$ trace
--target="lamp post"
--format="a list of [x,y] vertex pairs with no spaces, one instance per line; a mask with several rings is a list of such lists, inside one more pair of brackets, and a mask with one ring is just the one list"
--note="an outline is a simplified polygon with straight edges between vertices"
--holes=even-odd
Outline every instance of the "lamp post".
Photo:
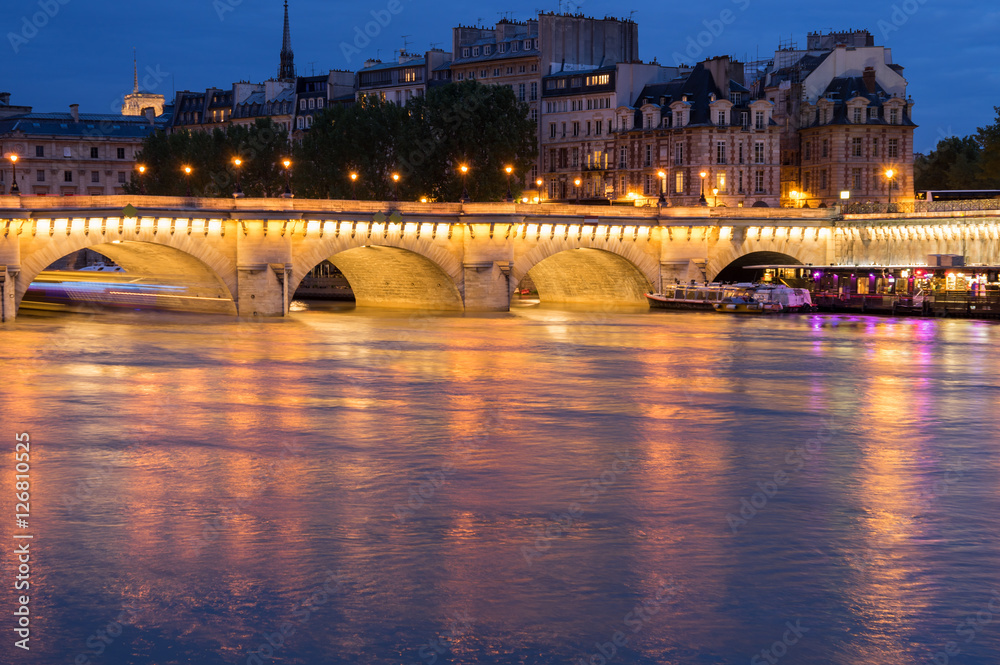
[[462,164],[459,168],[462,174],[463,189],[461,199],[461,203],[467,203],[471,200],[468,193],[466,185],[468,168],[467,164]]
[[666,185],[666,174],[663,170],[659,170],[657,175],[661,183],[659,195],[658,200],[658,206],[662,207],[666,205],[665,193]]
[[398,202],[398,183],[401,176],[397,173],[393,173],[391,177],[393,181],[393,200]]
[[506,203],[513,203],[513,197],[511,187],[511,175],[513,171],[513,167],[509,165],[505,167],[505,171],[507,176],[507,184]]
[[189,198],[192,197],[190,176],[192,172],[192,168],[189,166],[184,166],[183,170],[185,174],[186,182],[187,197]]
[[888,201],[887,212],[891,212],[892,198],[893,178],[895,174],[894,170],[890,168],[885,171],[885,175],[888,180]]
[[351,172],[349,175],[351,181],[352,191],[352,200],[357,200],[356,193],[356,182],[359,175],[355,172]]
[[292,198],[293,196],[290,185],[290,175],[291,159],[285,158],[282,162],[285,170],[286,180],[286,187],[284,193],[282,194],[282,198]]
[[580,194],[581,179],[577,177],[574,181],[575,189],[575,200],[577,204],[579,204]]
[[797,209],[797,203],[799,196],[799,192],[796,190],[792,190],[789,194],[792,201],[792,207]]
[[9,158],[12,164],[12,184],[10,192],[11,196],[20,196],[20,193],[16,177],[16,164],[19,158],[17,154],[10,154]]
[[242,161],[238,156],[232,160],[236,170],[236,189],[233,195],[235,199],[245,197],[241,187],[241,169]]
[[705,179],[708,175],[706,171],[701,171],[699,175],[701,179],[701,187],[700,194],[699,205],[703,206],[707,206],[707,201],[705,197],[704,189]]
[[144,182],[144,175],[146,171],[146,166],[140,164],[137,168],[139,174],[138,178],[139,184],[140,195],[145,195],[146,193]]
[[713,207],[717,207],[718,205],[718,197],[719,189],[717,188],[713,188]]

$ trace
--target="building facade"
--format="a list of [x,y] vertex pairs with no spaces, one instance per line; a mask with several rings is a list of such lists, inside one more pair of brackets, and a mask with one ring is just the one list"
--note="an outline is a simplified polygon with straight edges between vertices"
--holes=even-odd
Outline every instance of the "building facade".
[[384,63],[378,60],[369,60],[357,74],[355,87],[358,100],[366,96],[373,96],[400,105],[404,105],[414,98],[424,96],[428,88],[436,84],[448,82],[447,71],[452,54],[439,49],[432,49],[422,55],[399,51],[396,61]]
[[890,49],[875,45],[872,35],[866,31],[847,32],[809,33],[805,50],[790,48],[778,50],[763,79],[756,85],[759,94],[775,105],[775,119],[782,128],[782,204],[788,206],[831,206],[846,200],[883,203],[913,200],[913,101],[906,93],[907,82],[900,66],[893,63]]

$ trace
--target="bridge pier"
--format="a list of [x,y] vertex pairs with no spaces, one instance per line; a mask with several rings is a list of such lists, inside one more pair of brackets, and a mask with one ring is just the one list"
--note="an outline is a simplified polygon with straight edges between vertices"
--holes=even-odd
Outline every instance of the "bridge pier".
[[0,265],[0,322],[14,321],[16,315],[15,284],[14,276],[9,273],[6,265]]

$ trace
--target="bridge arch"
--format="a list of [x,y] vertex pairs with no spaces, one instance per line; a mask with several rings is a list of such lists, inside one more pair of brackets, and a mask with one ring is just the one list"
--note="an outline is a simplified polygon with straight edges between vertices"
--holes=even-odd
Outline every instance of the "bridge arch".
[[429,242],[393,236],[368,240],[363,236],[352,239],[343,235],[311,246],[300,256],[295,257],[289,294],[294,293],[308,273],[323,261],[329,261],[342,272],[353,290],[357,305],[394,308],[456,310],[464,309],[463,286],[463,269],[461,263],[444,248]]
[[635,242],[614,248],[588,246],[568,247],[544,243],[537,246],[515,262],[511,275],[511,285],[513,289],[528,275],[537,288],[541,302],[590,304],[594,303],[647,304],[644,293],[651,292],[659,279],[658,267],[652,259],[635,248]]
[[755,276],[752,271],[746,270],[745,266],[776,264],[801,265],[802,261],[788,254],[772,251],[754,251],[733,259],[714,276],[711,281],[724,282],[737,282],[752,281]]
[[19,308],[23,298],[30,285],[42,271],[63,257],[83,249],[89,249],[109,258],[129,273],[187,287],[190,294],[202,298],[218,299],[222,305],[211,307],[212,311],[235,313],[235,296],[238,292],[235,262],[210,245],[184,234],[148,234],[141,239],[111,241],[95,235],[71,234],[33,248],[30,245],[22,250],[21,268],[15,293],[15,307]]

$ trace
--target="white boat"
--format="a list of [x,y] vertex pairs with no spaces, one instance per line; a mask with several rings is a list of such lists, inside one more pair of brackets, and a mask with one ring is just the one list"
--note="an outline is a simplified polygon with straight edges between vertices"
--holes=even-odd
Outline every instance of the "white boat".
[[699,285],[677,285],[664,287],[662,293],[649,293],[644,294],[652,308],[711,311],[716,304],[729,297],[747,295],[747,285],[724,285],[716,283]]
[[806,312],[815,310],[809,291],[803,288],[794,288],[778,284],[760,284],[752,286],[753,299],[778,311],[789,312]]

